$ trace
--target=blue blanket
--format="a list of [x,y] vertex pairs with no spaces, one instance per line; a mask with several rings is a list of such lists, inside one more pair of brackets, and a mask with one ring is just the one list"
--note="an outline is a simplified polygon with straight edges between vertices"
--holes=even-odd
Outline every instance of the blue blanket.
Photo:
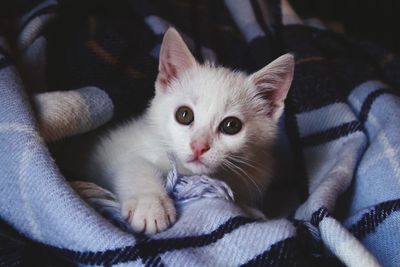
[[[399,86],[400,61],[397,56],[374,44],[349,38],[337,33],[305,24],[292,14],[283,12],[283,24],[268,25],[257,19],[264,9],[250,1],[232,1],[188,4],[181,1],[123,1],[111,7],[102,1],[69,2],[48,0],[31,3],[20,17],[14,35],[0,35],[0,171],[0,266],[23,264],[46,266],[94,265],[147,266],[339,266],[400,266],[400,182],[400,99],[395,87]],[[141,112],[152,95],[160,38],[171,22],[185,35],[187,42],[200,58],[247,70],[257,69],[285,51],[292,51],[296,56],[295,77],[287,100],[277,150],[289,177],[283,187],[272,186],[270,196],[283,193],[282,188],[294,188],[284,199],[293,199],[288,206],[278,196],[271,206],[287,211],[266,220],[255,220],[234,204],[225,185],[194,177],[170,179],[171,194],[176,195],[179,219],[169,230],[150,237],[132,234],[118,216],[118,204],[110,193],[89,184],[70,184],[66,179],[70,179],[65,160],[60,153],[67,147],[97,131],[101,125],[109,126]],[[200,181],[211,190],[197,190]]]

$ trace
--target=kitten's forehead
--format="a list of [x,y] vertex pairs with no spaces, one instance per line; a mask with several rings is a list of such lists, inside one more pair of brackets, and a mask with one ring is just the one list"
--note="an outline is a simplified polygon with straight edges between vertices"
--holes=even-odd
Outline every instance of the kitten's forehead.
[[227,69],[221,67],[201,66],[187,73],[187,76],[183,78],[182,82],[191,99],[196,106],[203,106],[209,110],[220,111],[226,111],[237,108],[246,103],[246,101],[249,97],[250,93],[249,83],[246,75],[239,72],[233,72]]

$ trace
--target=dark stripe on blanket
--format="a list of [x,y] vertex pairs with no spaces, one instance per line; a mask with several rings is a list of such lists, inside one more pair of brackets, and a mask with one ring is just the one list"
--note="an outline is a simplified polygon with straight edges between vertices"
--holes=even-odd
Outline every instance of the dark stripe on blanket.
[[359,121],[354,121],[343,124],[339,126],[328,129],[324,131],[309,135],[301,138],[301,142],[304,147],[317,145],[331,141],[358,131],[362,130],[366,121],[368,117],[369,112],[375,100],[380,96],[384,94],[391,94],[398,95],[398,93],[392,89],[388,88],[381,88],[369,94],[363,104],[360,111],[359,116]]
[[93,265],[110,265],[137,260],[140,257],[145,263],[149,258],[154,257],[162,253],[169,251],[194,247],[202,247],[216,242],[226,234],[230,233],[244,225],[255,221],[254,220],[246,217],[239,216],[230,219],[215,230],[213,232],[199,236],[191,236],[179,238],[174,238],[153,240],[151,239],[138,242],[137,245],[101,252],[81,252],[49,247],[62,255],[78,263]]
[[260,254],[246,263],[242,265],[242,267],[247,266],[271,266],[269,267],[276,266],[296,266],[297,260],[295,256],[296,248],[296,241],[294,237],[292,237],[281,241],[274,244],[267,250],[261,254]]
[[149,2],[151,1],[143,0],[137,0],[135,1],[129,1],[128,4],[132,7],[132,11],[140,17],[144,19],[145,18],[152,15],[156,15],[157,17],[157,12],[155,12],[153,5]]
[[77,266],[64,258],[57,257],[46,245],[34,242],[26,238],[18,233],[6,223],[0,219],[0,266],[47,266],[68,267]]
[[0,70],[10,65],[11,64],[11,60],[7,57],[0,59]]
[[[285,42],[288,46],[288,50],[296,54],[296,62],[301,62],[305,59],[307,63],[296,65],[296,69],[291,89],[295,103],[296,113],[300,113],[317,109],[333,103],[344,102],[352,90],[358,85],[368,80],[378,80],[381,78],[375,73],[375,69],[370,66],[369,62],[366,58],[359,55],[354,47],[349,46],[344,36],[330,31],[316,29],[312,27],[297,25],[286,25],[284,29],[283,35]],[[323,58],[323,60],[313,61],[307,61],[306,58]]]
[[260,36],[252,40],[249,44],[249,49],[252,59],[253,67],[250,71],[255,71],[262,68],[273,60],[277,57],[274,45],[274,39],[271,32],[268,27],[267,23],[264,19],[262,11],[257,0],[251,0],[250,3],[252,7],[254,15],[256,19],[257,23],[263,31],[265,35],[264,36]]
[[145,266],[146,267],[151,267],[155,266],[160,267],[165,266],[165,265],[162,261],[159,255],[156,256],[148,258],[146,261],[143,261]]
[[393,200],[384,202],[377,205],[372,209],[365,213],[358,222],[354,224],[349,227],[349,231],[355,236],[360,239],[362,239],[368,234],[374,232],[379,224],[380,224],[394,212],[400,210],[400,199]]
[[20,250],[17,245],[1,235],[1,232],[0,234],[0,266],[18,266],[22,261],[23,256],[21,255]]
[[6,49],[4,49],[4,48],[0,46],[0,54],[7,58],[10,58],[10,56]]
[[38,10],[29,16],[20,27],[21,31],[30,23],[33,19],[42,15],[53,13],[57,10],[57,4],[52,4],[54,5],[50,5]]
[[322,207],[312,214],[311,221],[312,224],[317,227],[322,220],[327,217],[330,217],[329,212],[326,207]]
[[251,3],[252,8],[258,24],[261,27],[265,34],[269,34],[270,33],[270,29],[269,31],[268,26],[265,20],[261,9],[257,0],[250,0],[250,5]]
[[306,201],[308,195],[308,180],[307,175],[305,167],[305,162],[303,156],[300,140],[297,120],[295,115],[293,99],[293,95],[291,91],[289,91],[289,95],[285,101],[285,125],[290,143],[293,150],[294,160],[294,167],[296,171],[292,172],[297,174],[293,179],[293,183],[296,184],[296,187],[299,198],[302,202]]
[[328,142],[348,135],[355,132],[360,131],[363,129],[362,124],[358,121],[353,121],[331,128],[327,129],[327,130],[306,136],[301,138],[301,142],[304,147],[313,146]]
[[393,94],[397,95],[396,91],[393,90],[389,88],[382,88],[375,91],[374,91],[368,95],[361,108],[360,114],[359,115],[359,119],[362,124],[364,124],[368,117],[369,112],[375,100],[380,96],[384,94]]

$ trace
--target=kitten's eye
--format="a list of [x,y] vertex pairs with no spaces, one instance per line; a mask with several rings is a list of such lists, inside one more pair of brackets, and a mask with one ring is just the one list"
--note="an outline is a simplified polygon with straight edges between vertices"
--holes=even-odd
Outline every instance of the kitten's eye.
[[232,135],[236,134],[240,131],[242,127],[242,123],[238,118],[234,117],[228,117],[224,119],[219,126],[219,130],[223,133],[225,134]]
[[192,123],[194,119],[194,114],[192,110],[189,107],[185,106],[181,106],[183,107],[179,107],[175,114],[175,117],[177,121],[181,124],[186,125],[188,125]]

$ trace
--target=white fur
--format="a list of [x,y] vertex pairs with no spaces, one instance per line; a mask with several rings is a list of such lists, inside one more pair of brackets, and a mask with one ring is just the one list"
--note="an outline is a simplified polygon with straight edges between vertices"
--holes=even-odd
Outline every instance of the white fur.
[[[176,220],[176,213],[172,202],[167,195],[162,185],[162,179],[170,168],[168,152],[176,157],[179,171],[183,174],[206,174],[226,181],[232,188],[238,201],[253,206],[259,204],[265,189],[271,178],[273,166],[270,147],[276,135],[276,121],[278,117],[293,75],[293,56],[286,55],[272,63],[270,68],[264,68],[251,76],[208,64],[198,65],[175,30],[170,29],[164,38],[160,58],[160,71],[156,84],[156,94],[143,116],[127,123],[112,131],[97,145],[89,164],[89,175],[96,182],[114,192],[123,205],[122,211],[136,231],[143,231],[148,234],[163,230]],[[222,120],[229,116],[234,116],[240,119],[243,124],[241,131],[234,135],[227,135],[219,132],[218,127]],[[202,165],[188,162],[194,155],[189,144],[198,139],[207,139],[210,143],[210,149],[201,156]],[[179,124],[175,118],[175,111],[181,106],[188,106],[194,111],[194,121],[189,125]],[[271,74],[275,79],[273,85],[265,83],[263,72]],[[278,93],[276,98],[265,99],[264,91],[270,94],[275,89]],[[274,105],[281,107],[269,117]],[[184,53],[179,54],[177,49],[183,49]],[[286,75],[279,75],[283,71]]]

